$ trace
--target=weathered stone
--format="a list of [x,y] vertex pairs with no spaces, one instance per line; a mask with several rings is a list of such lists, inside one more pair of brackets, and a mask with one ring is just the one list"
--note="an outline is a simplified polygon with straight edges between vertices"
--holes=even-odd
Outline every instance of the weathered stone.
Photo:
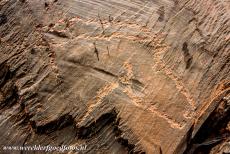
[[[229,119],[229,105],[226,100],[230,93],[230,37],[229,2],[220,0],[190,0],[186,1],[178,0],[153,1],[149,0],[49,0],[45,1],[35,0],[31,1],[1,0],[0,5],[0,14],[4,14],[5,18],[0,15],[0,34],[1,38],[0,55],[0,146],[9,145],[50,145],[54,146],[87,144],[87,149],[80,153],[129,153],[172,154],[189,153],[197,151],[206,144],[225,144],[230,135],[227,126]],[[199,138],[205,127],[214,130]],[[20,153],[20,151],[4,151],[0,149],[4,153]],[[207,142],[210,136],[215,136],[213,142]],[[223,128],[225,133],[220,133]],[[212,152],[211,148],[205,148]],[[41,150],[34,153],[42,153]],[[220,126],[221,121],[225,121]]]

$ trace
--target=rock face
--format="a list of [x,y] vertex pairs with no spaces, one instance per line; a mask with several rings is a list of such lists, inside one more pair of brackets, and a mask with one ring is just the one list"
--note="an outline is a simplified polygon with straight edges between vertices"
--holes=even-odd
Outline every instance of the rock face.
[[[213,153],[230,152],[229,147],[230,65],[230,4],[228,0],[105,0],[11,0],[0,0],[0,119],[1,153],[20,153],[20,151],[4,151],[1,147],[9,145],[25,146],[30,145],[49,145],[53,146],[86,144],[87,148],[79,153],[109,153],[122,154],[128,153],[173,154],[207,152]],[[33,153],[41,153],[45,151],[33,151]]]

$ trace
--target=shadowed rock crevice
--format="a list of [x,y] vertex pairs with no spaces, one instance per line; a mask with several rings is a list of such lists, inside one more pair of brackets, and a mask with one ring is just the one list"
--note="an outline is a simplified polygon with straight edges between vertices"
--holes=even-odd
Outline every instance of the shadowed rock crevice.
[[79,138],[84,139],[90,138],[91,137],[95,135],[96,134],[107,125],[109,125],[115,122],[116,120],[116,116],[117,116],[115,111],[113,112],[104,114],[98,119],[94,122],[88,126],[86,127],[84,126],[76,129],[79,131],[77,133]]
[[5,25],[3,24],[7,23],[7,16],[3,14],[0,14],[0,26]]
[[136,145],[129,142],[129,140],[122,137],[122,132],[120,128],[119,127],[119,120],[120,122],[119,118],[116,123],[113,124],[114,129],[113,130],[115,134],[116,138],[116,139],[118,142],[119,143],[127,150],[129,154],[145,154],[145,152],[143,151],[135,151],[135,149]]
[[160,22],[164,21],[165,15],[165,8],[166,7],[162,6],[158,9],[157,13],[159,14],[158,21]]
[[220,100],[220,102],[215,102],[219,104],[217,108],[211,113],[207,119],[202,125],[198,132],[197,132],[195,136],[190,142],[190,144],[184,154],[203,153],[210,153],[211,149],[216,145],[221,143],[224,142],[229,139],[230,135],[230,130],[227,129],[230,119],[230,100],[228,97]]
[[32,127],[37,134],[48,134],[58,130],[60,130],[68,126],[72,126],[75,127],[74,118],[73,120],[72,116],[68,115],[64,115],[59,118],[44,125],[36,126],[36,123],[33,121],[31,121]]
[[145,154],[145,152],[141,151],[134,151],[136,145],[129,142],[129,140],[122,137],[122,132],[120,128],[119,127],[119,121],[120,121],[117,116],[117,114],[115,110],[112,110],[111,112],[104,114],[98,119],[94,122],[88,126],[86,127],[82,126],[84,127],[77,128],[77,134],[78,138],[83,139],[88,139],[93,138],[97,136],[97,134],[100,134],[100,130],[101,131],[108,126],[112,128],[112,131],[115,137],[115,141],[116,141],[130,154],[139,154],[137,153]]
[[17,104],[18,98],[19,100],[18,90],[15,84],[14,73],[15,72],[11,72],[9,66],[6,64],[4,63],[0,65],[0,107],[1,109],[6,107],[8,108],[12,107],[16,102]]
[[184,56],[184,61],[186,65],[186,69],[187,69],[191,66],[193,59],[193,58],[189,52],[188,45],[188,44],[189,43],[185,42],[184,41],[182,49]]

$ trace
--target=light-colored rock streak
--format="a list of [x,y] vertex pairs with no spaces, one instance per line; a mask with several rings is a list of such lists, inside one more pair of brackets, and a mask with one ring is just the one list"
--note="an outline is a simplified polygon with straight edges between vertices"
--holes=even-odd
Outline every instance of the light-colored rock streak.
[[135,106],[144,110],[147,110],[153,113],[157,116],[164,119],[168,124],[169,122],[169,125],[173,128],[179,129],[183,129],[184,128],[184,124],[179,124],[181,123],[177,122],[173,119],[169,117],[169,115],[162,113],[156,108],[154,106],[150,106],[150,107],[142,103],[144,102],[143,98],[139,97],[132,93],[131,88],[127,88],[123,91],[132,101],[132,102]]
[[154,68],[153,66],[154,71],[155,69],[158,70],[162,71],[175,83],[176,87],[181,94],[184,95],[187,100],[187,101],[192,108],[192,110],[195,110],[196,106],[196,102],[195,101],[191,95],[189,91],[184,85],[179,77],[176,76],[173,72],[165,63],[162,58],[165,53],[169,48],[166,44],[162,44],[162,38],[155,38],[151,41],[156,45],[154,52],[153,58],[155,62],[156,62]]
[[[129,84],[128,86],[124,88],[123,92],[130,98],[132,102],[135,106],[144,110],[146,109],[151,112],[155,114],[157,116],[161,118],[162,118],[167,121],[172,128],[181,129],[183,129],[184,125],[177,122],[171,118],[170,119],[169,115],[162,113],[159,111],[153,106],[149,107],[146,105],[144,103],[143,97],[139,96],[134,93],[133,93],[132,89]],[[123,66],[127,72],[124,78],[126,78],[120,81],[123,83],[129,83],[129,81],[133,76],[132,66],[128,61],[126,62],[125,62]]]
[[188,102],[192,108],[194,110],[196,107],[196,103],[192,96],[191,95],[189,91],[183,84],[181,81],[181,79],[179,79],[169,68],[168,69],[166,65],[165,67],[164,65],[163,70],[167,76],[175,82],[176,86],[176,87],[182,95],[184,95]]
[[96,108],[101,104],[103,99],[108,95],[115,89],[118,87],[118,83],[111,83],[106,85],[98,91],[96,97],[95,95],[94,99],[90,100],[89,104],[91,105],[88,107],[88,111],[87,112],[82,119],[81,122],[84,122],[92,113],[95,109]]

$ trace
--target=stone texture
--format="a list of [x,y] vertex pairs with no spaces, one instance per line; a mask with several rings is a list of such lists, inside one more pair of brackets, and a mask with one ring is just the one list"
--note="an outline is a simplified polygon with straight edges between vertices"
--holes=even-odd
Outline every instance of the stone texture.
[[[87,144],[87,150],[81,153],[139,153],[143,152],[153,154],[178,154],[188,151],[207,121],[215,110],[223,103],[228,118],[229,112],[229,103],[223,99],[229,96],[230,88],[230,39],[229,1],[215,0],[155,0],[54,0],[35,0],[31,1],[1,0],[0,5],[0,52],[0,132],[1,138],[0,145],[68,145]],[[225,139],[230,137],[226,128]],[[12,153],[20,153],[18,150]]]

